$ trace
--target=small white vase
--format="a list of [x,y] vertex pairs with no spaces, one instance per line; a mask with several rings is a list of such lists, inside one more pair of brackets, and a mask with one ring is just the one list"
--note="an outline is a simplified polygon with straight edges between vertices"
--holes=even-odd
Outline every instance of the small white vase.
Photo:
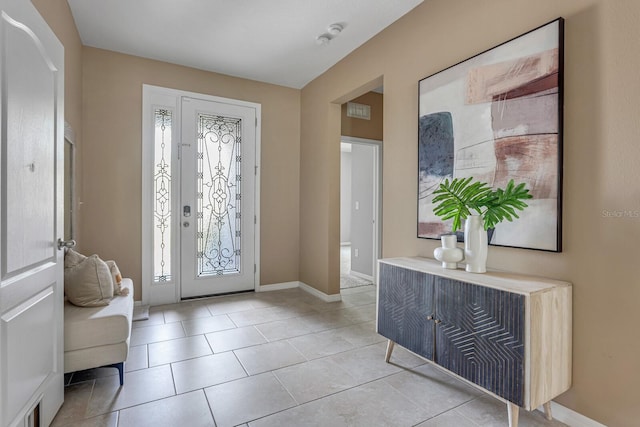
[[466,271],[474,273],[485,273],[488,248],[488,243],[487,232],[484,228],[483,218],[478,215],[471,215],[466,219],[464,232],[465,246],[464,255],[466,262]]
[[457,269],[457,263],[461,261],[464,257],[464,253],[462,249],[457,247],[457,237],[454,233],[453,235],[442,235],[441,237],[442,247],[439,247],[434,250],[434,258],[437,260],[442,262],[442,267],[449,269]]

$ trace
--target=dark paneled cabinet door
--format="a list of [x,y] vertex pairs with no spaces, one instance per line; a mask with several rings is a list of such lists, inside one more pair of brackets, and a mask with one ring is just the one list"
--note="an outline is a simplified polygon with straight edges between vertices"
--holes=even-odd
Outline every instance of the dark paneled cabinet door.
[[434,276],[419,272],[385,264],[380,264],[380,276],[378,312],[378,332],[385,337],[426,358],[433,360],[434,356],[434,322],[428,318],[434,315]]
[[524,356],[524,296],[516,294],[439,277],[435,277],[436,311],[436,363],[470,381],[520,406],[524,405],[524,374],[523,370]]

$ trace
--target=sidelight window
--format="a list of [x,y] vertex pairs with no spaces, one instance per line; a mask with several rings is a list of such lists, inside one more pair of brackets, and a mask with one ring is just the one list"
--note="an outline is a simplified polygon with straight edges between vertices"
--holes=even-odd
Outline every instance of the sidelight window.
[[171,205],[172,201],[171,184],[172,113],[169,109],[156,108],[154,112],[155,125],[154,148],[154,212],[153,225],[154,229],[153,240],[154,268],[154,283],[172,281],[171,260]]

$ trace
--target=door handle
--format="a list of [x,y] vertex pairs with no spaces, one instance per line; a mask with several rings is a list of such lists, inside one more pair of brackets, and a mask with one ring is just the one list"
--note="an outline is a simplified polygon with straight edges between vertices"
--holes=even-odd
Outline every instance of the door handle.
[[57,242],[57,246],[58,250],[62,250],[63,248],[70,249],[76,246],[76,241],[72,239],[71,240],[67,240],[65,241],[59,238]]
[[191,209],[189,205],[185,205],[183,208],[183,216],[186,217],[190,217],[191,215]]

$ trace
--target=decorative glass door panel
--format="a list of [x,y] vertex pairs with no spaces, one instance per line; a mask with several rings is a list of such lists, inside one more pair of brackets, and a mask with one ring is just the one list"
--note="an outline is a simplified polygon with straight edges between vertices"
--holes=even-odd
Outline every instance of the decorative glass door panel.
[[254,182],[256,113],[254,108],[217,102],[183,98],[182,107],[181,180],[181,297],[184,298],[255,289],[254,275],[255,253],[253,232],[255,213],[255,187]]
[[241,273],[241,233],[242,157],[241,153],[242,141],[242,119],[198,113],[197,176],[197,244],[198,276],[236,274]]

